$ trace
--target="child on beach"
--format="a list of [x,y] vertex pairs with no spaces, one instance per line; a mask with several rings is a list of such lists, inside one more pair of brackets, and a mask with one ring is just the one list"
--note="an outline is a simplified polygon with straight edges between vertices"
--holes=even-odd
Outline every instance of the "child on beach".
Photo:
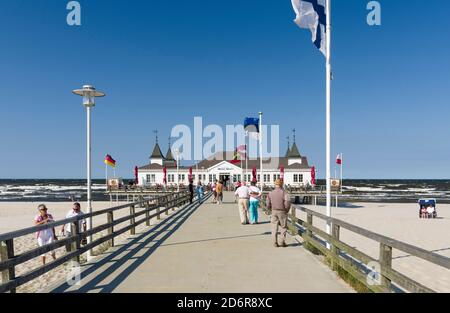
[[[39,247],[47,245],[57,240],[56,234],[54,228],[47,228],[36,233],[37,242]],[[47,224],[54,221],[53,216],[49,214],[47,208],[44,204],[38,205],[39,214],[35,217],[34,221],[36,226],[39,225]],[[46,252],[40,256],[44,266],[46,262]],[[52,258],[56,261],[56,256],[54,250],[51,253]]]

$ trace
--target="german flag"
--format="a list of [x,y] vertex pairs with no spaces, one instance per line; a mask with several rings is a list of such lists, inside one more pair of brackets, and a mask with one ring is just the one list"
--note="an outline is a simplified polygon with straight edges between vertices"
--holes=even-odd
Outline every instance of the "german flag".
[[104,162],[105,164],[110,166],[112,167],[116,167],[116,162],[110,155],[106,155]]

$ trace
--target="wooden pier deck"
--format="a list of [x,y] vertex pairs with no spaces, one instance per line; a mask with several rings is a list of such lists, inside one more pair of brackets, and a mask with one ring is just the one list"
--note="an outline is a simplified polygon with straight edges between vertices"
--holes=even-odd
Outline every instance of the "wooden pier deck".
[[304,248],[293,238],[288,236],[288,248],[274,248],[270,236],[269,217],[260,211],[260,225],[240,225],[238,211],[232,193],[226,193],[223,205],[212,204],[210,200],[201,205],[189,205],[168,216],[158,224],[143,232],[137,233],[124,244],[110,249],[93,262],[82,266],[81,284],[77,286],[70,286],[64,282],[51,287],[46,292],[75,292],[79,293],[102,292],[237,292],[352,292],[353,290],[341,280],[324,264]]

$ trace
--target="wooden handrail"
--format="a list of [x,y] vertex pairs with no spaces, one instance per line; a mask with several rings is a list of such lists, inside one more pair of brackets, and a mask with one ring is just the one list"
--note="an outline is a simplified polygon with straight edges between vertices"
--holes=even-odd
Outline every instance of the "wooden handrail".
[[[305,241],[331,259],[331,266],[339,266],[344,269],[351,275],[358,280],[370,290],[376,292],[384,292],[391,291],[393,283],[408,291],[417,292],[435,292],[430,288],[425,286],[417,282],[403,274],[396,271],[392,268],[392,249],[396,249],[446,269],[450,269],[450,258],[374,232],[338,219],[330,217],[315,211],[296,205],[292,205],[291,212],[289,218],[291,233],[294,235],[301,235]],[[379,243],[380,245],[380,252],[379,259],[373,258],[354,248],[340,240],[339,235],[342,229],[349,231]],[[357,271],[350,259],[357,261],[366,266],[373,262],[377,262],[380,266],[380,286],[367,284],[366,275],[361,275],[361,271]],[[320,219],[332,225],[333,233],[329,234],[313,225],[313,217]],[[268,194],[264,193],[262,201],[262,206],[266,213],[271,214],[265,207],[265,199]],[[299,218],[296,210],[306,213],[306,221]],[[331,249],[328,249],[323,242],[327,242],[331,245]],[[316,236],[320,237],[322,241],[318,240]],[[346,260],[343,256],[347,256]]]
[[[184,191],[177,193],[166,194],[162,196],[146,199],[141,198],[140,201],[105,209],[91,213],[43,225],[36,226],[0,235],[0,271],[2,274],[2,284],[0,284],[0,293],[8,291],[15,292],[16,288],[34,279],[64,263],[73,259],[77,259],[83,253],[105,242],[109,242],[110,247],[114,245],[114,238],[128,231],[133,235],[137,226],[145,222],[148,226],[150,219],[159,218],[162,212],[168,214],[170,210],[180,205],[188,203],[190,200],[189,192]],[[107,223],[95,227],[84,232],[77,232],[74,236],[56,241],[50,244],[27,251],[18,255],[14,255],[14,239],[46,229],[71,223],[75,230],[78,226],[78,221],[94,216],[102,215],[107,214]],[[19,277],[15,277],[15,267],[40,255],[57,249],[66,245],[72,245],[71,251],[52,262],[34,269],[30,270]],[[98,233],[105,230],[109,232],[105,235],[84,246],[79,245],[83,237]],[[130,209],[129,215],[116,219],[113,218],[113,212],[126,208]],[[130,220],[130,224],[118,230],[114,230],[114,226],[125,222]],[[144,208],[136,213],[137,207]],[[137,220],[136,219],[145,214],[144,218]],[[151,214],[152,210],[156,212]]]

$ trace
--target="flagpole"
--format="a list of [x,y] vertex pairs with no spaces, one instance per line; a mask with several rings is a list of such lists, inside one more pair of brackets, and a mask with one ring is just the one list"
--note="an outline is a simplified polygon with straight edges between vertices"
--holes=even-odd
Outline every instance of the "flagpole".
[[106,191],[108,191],[108,166],[105,162],[105,179],[106,187]]
[[[331,0],[326,0],[326,213],[327,217],[331,217],[331,175],[330,171],[331,167]],[[328,219],[326,227],[327,234],[331,234],[331,224]],[[329,243],[326,247],[330,248]]]
[[343,188],[343,162],[344,164],[343,159],[343,153],[341,153],[341,175],[340,190],[342,194]]
[[259,112],[259,139],[260,161],[260,179],[261,191],[263,191],[263,181],[264,183],[263,174],[263,140],[262,131],[263,133],[262,126],[262,120],[263,112]]

